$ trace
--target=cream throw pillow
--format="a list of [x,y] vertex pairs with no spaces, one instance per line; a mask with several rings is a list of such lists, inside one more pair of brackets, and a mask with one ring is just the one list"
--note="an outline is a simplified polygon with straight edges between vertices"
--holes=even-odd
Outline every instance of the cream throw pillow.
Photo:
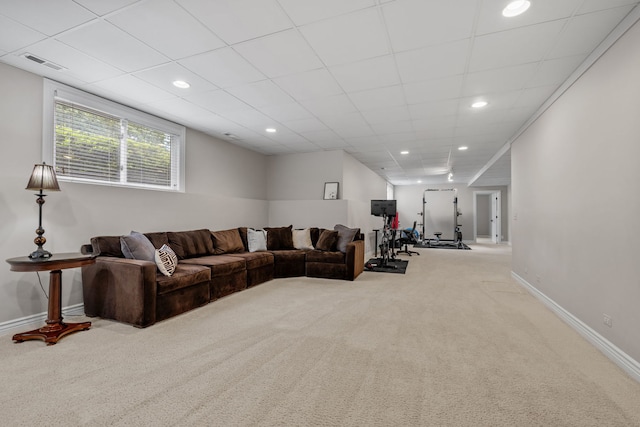
[[301,230],[292,230],[293,245],[297,249],[307,249],[312,250],[314,249],[311,238],[310,233],[310,228],[306,228]]

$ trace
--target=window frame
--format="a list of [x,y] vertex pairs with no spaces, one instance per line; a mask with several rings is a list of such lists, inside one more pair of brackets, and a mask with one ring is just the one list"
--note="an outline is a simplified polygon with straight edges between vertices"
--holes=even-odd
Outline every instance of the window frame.
[[122,182],[110,182],[91,179],[58,175],[59,181],[127,188],[174,192],[185,192],[185,161],[186,127],[121,104],[48,79],[44,79],[43,96],[43,160],[55,166],[54,152],[55,142],[55,103],[57,99],[81,106],[156,130],[176,135],[176,144],[172,144],[171,162],[172,174],[171,187],[167,187],[149,184]]

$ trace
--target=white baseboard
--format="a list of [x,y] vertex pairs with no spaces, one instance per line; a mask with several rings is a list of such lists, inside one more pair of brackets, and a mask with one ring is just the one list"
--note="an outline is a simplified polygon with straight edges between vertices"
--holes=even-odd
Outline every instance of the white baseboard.
[[530,284],[516,273],[512,271],[512,275],[527,291],[533,295],[556,314],[566,323],[586,339],[606,356],[638,382],[640,382],[640,363],[628,355],[616,346],[587,325]]
[[[27,330],[39,328],[44,324],[47,318],[47,312],[36,314],[0,323],[0,336],[11,335]],[[77,304],[62,308],[62,316],[75,316],[84,315],[84,307],[83,303]]]

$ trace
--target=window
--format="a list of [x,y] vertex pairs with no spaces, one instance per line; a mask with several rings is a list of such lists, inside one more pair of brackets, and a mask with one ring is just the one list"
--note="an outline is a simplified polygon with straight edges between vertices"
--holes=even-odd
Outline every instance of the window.
[[55,166],[58,180],[174,191],[184,191],[184,127],[127,107],[45,79],[44,150],[45,158]]

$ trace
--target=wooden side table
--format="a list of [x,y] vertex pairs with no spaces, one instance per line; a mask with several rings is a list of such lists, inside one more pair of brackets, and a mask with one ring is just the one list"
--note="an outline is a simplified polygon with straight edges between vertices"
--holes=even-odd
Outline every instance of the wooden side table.
[[6,261],[11,265],[10,270],[20,272],[50,271],[48,313],[45,326],[38,329],[13,335],[13,340],[20,343],[26,340],[41,339],[49,345],[55,344],[64,336],[77,331],[86,330],[91,327],[91,322],[73,323],[64,323],[61,312],[61,283],[62,269],[75,268],[95,263],[95,257],[91,255],[84,255],[80,253],[62,253],[53,255],[49,259],[33,261],[27,256],[8,259]]

